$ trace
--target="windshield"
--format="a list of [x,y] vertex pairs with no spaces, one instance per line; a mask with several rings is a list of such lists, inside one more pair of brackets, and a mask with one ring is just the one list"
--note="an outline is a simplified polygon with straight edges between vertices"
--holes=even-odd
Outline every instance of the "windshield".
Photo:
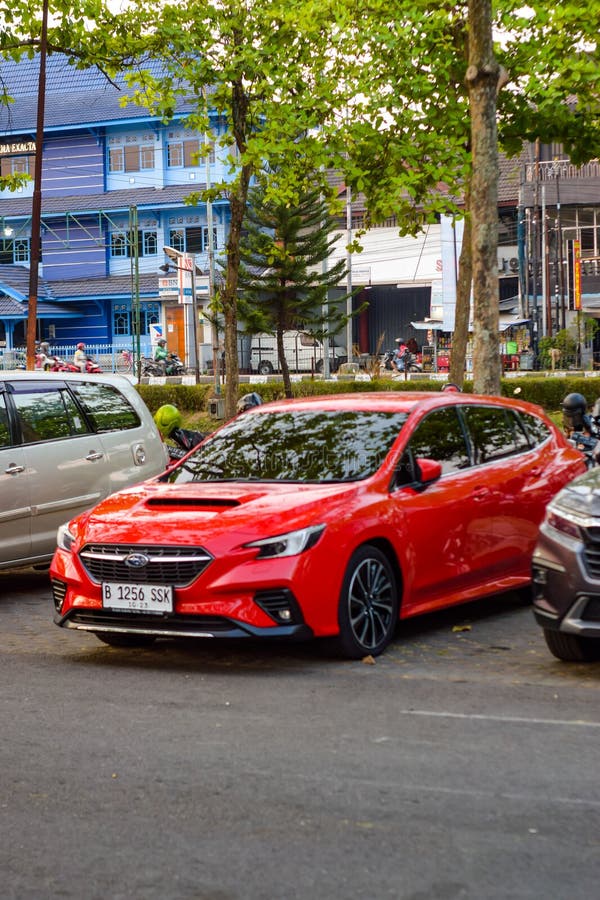
[[382,463],[406,420],[406,414],[377,411],[291,411],[240,415],[214,435],[181,465],[162,476],[162,480],[172,483],[195,481],[282,481],[306,483],[322,483],[360,480],[372,475]]

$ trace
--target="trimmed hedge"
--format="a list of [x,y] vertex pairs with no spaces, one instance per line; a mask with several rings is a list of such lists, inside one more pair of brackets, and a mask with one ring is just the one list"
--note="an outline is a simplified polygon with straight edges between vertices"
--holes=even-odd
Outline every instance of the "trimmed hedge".
[[[559,410],[563,397],[572,392],[581,393],[586,399],[590,408],[600,395],[600,380],[594,377],[575,376],[571,377],[529,376],[501,380],[501,391],[504,396],[517,396],[540,406],[547,410]],[[386,391],[440,391],[444,383],[427,379],[401,380],[384,379],[371,381],[359,381],[351,380],[327,381],[308,378],[292,384],[293,394],[297,397],[359,392]],[[177,384],[155,385],[139,384],[136,388],[153,415],[163,403],[172,403],[183,413],[207,412],[209,399],[214,397],[213,385],[185,385]],[[238,396],[255,391],[267,402],[284,397],[283,383],[274,381],[263,384],[244,384],[239,387]],[[463,387],[466,392],[472,392],[472,383],[466,381]]]

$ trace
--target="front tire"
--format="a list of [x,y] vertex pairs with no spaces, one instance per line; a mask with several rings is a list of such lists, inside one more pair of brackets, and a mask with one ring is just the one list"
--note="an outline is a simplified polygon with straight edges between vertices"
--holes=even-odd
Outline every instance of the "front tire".
[[341,590],[338,612],[339,634],[335,641],[337,649],[347,658],[360,659],[368,655],[376,656],[382,653],[393,637],[397,623],[399,605],[396,578],[392,567],[386,555],[374,545],[364,545],[355,551],[348,564]]
[[261,360],[258,365],[257,370],[259,375],[268,375],[273,374],[274,369],[270,361],[266,360]]
[[97,632],[95,635],[100,641],[112,647],[119,648],[143,648],[151,646],[155,641],[155,636],[143,634],[113,633],[106,632],[102,633]]
[[592,639],[544,628],[544,638],[551,653],[558,659],[569,662],[588,662],[600,659],[600,640]]

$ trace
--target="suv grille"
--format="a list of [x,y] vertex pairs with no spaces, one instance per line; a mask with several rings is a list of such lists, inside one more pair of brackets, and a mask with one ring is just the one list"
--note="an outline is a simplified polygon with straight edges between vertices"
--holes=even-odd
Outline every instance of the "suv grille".
[[600,578],[600,544],[591,544],[587,543],[585,546],[584,553],[585,566],[590,576],[594,578]]
[[[203,548],[126,545],[86,545],[79,555],[83,565],[92,580],[98,583],[110,581],[158,584],[167,584],[177,587],[187,586],[204,571],[213,558]],[[145,565],[133,567],[126,563],[127,558],[133,555],[147,557],[148,561]]]

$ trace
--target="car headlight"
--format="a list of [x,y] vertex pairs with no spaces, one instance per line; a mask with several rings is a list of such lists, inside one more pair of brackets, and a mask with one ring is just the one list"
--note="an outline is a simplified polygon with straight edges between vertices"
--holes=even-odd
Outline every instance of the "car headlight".
[[76,539],[69,530],[67,525],[62,525],[58,528],[57,535],[57,547],[67,552],[71,552]]
[[248,543],[243,546],[250,548],[258,548],[260,552],[256,555],[258,559],[266,558],[285,557],[301,554],[315,545],[325,528],[325,524],[321,524]]
[[554,510],[547,510],[546,521],[548,525],[557,531],[570,537],[580,541],[582,540],[582,535],[579,527],[576,523],[560,514]]

